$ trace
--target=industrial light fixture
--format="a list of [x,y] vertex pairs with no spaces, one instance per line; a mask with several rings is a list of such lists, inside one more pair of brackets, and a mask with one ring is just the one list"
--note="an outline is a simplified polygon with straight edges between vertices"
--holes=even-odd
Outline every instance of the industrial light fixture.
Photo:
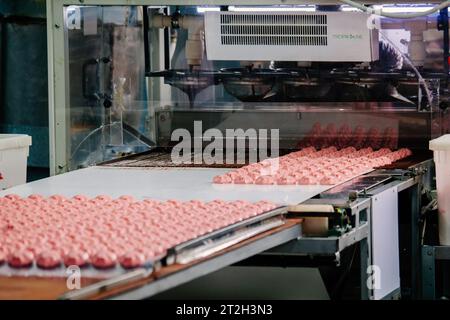
[[381,9],[385,12],[390,13],[417,13],[424,12],[433,8],[433,6],[429,5],[411,5],[403,4],[401,5],[392,5],[374,6],[374,8]]
[[[239,6],[229,6],[228,9],[229,11],[240,12],[315,12],[316,10],[315,5],[303,5],[301,6],[263,6],[259,7]],[[425,12],[434,6],[427,4],[414,5],[406,4],[399,4],[397,5],[376,5],[372,7],[375,9],[381,9],[387,13],[416,13]],[[210,6],[206,7],[197,7],[197,13],[203,13],[209,11],[220,11],[220,7],[213,7]],[[342,11],[346,12],[361,11],[357,8],[346,5],[343,5],[341,9]]]
[[[314,5],[306,5],[302,6],[279,6],[259,7],[237,6],[229,6],[227,10],[234,12],[313,12],[316,10]],[[203,13],[209,11],[220,11],[220,7],[197,7],[197,13]]]

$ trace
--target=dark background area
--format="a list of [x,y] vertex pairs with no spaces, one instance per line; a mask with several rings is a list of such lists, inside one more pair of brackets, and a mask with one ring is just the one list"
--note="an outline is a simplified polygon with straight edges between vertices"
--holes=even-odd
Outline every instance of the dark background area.
[[49,143],[48,108],[46,20],[45,0],[0,0],[0,133],[12,133],[27,134],[32,136],[32,145],[28,162],[28,180],[30,181],[49,176]]

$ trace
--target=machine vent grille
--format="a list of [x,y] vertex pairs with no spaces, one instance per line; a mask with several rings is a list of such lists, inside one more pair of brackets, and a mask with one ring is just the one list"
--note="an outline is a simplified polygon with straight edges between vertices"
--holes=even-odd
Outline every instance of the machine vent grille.
[[326,46],[328,30],[327,25],[327,15],[315,14],[223,14],[220,16],[221,38],[222,45],[266,45],[307,46]]

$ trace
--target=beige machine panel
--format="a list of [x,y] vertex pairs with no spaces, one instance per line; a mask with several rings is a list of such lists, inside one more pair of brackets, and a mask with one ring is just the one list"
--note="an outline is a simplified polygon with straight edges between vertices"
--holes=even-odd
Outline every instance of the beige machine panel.
[[322,13],[296,12],[292,13],[268,12],[205,12],[205,36],[207,56],[208,60],[250,60],[305,61],[327,61],[344,62],[351,61],[358,62],[378,60],[378,32],[376,28],[376,19],[366,14],[355,12]]

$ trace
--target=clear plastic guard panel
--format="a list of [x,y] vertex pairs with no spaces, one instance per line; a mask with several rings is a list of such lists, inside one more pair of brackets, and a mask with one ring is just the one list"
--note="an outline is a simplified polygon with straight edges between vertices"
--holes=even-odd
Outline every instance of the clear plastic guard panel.
[[[216,103],[212,106],[207,104],[199,105],[193,109],[188,104],[175,107],[161,106],[155,110],[157,146],[172,146],[178,142],[171,135],[176,129],[185,129],[189,131],[192,137],[198,135],[199,129],[203,132],[211,128],[217,129],[223,134],[219,138],[227,139],[226,133],[227,129],[255,130],[258,134],[263,130],[269,130],[267,140],[270,140],[271,130],[277,130],[279,138],[279,148],[287,150],[310,146],[318,148],[334,145],[343,147],[353,145],[357,147],[371,147],[376,148],[387,147],[393,149],[407,147],[417,150],[426,150],[428,142],[432,135],[430,131],[431,117],[430,112],[419,112],[413,107],[397,106],[391,103],[374,102],[370,103],[314,103],[267,103],[263,105],[256,103]],[[436,131],[441,131],[440,125],[436,125]],[[203,141],[206,146],[210,141]]]
[[68,42],[67,55],[69,63],[69,111],[70,123],[67,155],[68,159],[68,169],[72,170],[115,158],[121,155],[148,150],[149,146],[139,138],[139,133],[144,131],[147,106],[145,102],[136,103],[135,101],[143,101],[147,95],[144,67],[142,17],[142,7],[132,6],[68,6],[66,10],[66,25]]
[[154,145],[153,141],[142,133],[150,131],[145,122],[148,118],[147,114],[147,110],[135,105],[135,109],[129,110],[121,110],[118,114],[109,109],[110,113],[107,117],[101,108],[92,108],[86,107],[72,108],[72,111],[70,143],[72,147],[69,161],[71,170],[89,166],[101,162],[110,160],[124,155],[142,152],[150,149]]
[[[171,138],[175,129],[185,129],[194,134],[194,121],[201,121],[203,132],[213,127],[225,133],[226,129],[278,129],[281,149],[294,149],[310,144],[321,146],[338,141],[344,136],[352,142],[363,132],[374,147],[388,145],[393,148],[404,147],[420,150],[427,150],[428,140],[450,131],[449,113],[442,110],[442,102],[448,98],[443,94],[446,84],[440,77],[444,67],[442,55],[443,50],[441,33],[436,30],[416,30],[423,24],[403,25],[397,21],[382,19],[380,33],[380,60],[372,63],[327,63],[260,61],[211,61],[206,58],[195,68],[189,68],[186,58],[188,34],[186,29],[149,30],[149,50],[145,51],[143,6],[125,6],[70,6],[65,8],[67,45],[68,91],[67,101],[69,124],[66,153],[70,170],[112,159],[125,154],[140,152],[159,146],[170,147],[177,143]],[[414,67],[410,55],[411,35],[422,32],[425,55],[423,66]],[[180,6],[180,14],[203,15],[196,7]],[[151,62],[151,75],[146,74],[145,55],[147,51]],[[149,7],[149,17],[164,12],[159,7]],[[169,70],[164,71],[169,60]]]

